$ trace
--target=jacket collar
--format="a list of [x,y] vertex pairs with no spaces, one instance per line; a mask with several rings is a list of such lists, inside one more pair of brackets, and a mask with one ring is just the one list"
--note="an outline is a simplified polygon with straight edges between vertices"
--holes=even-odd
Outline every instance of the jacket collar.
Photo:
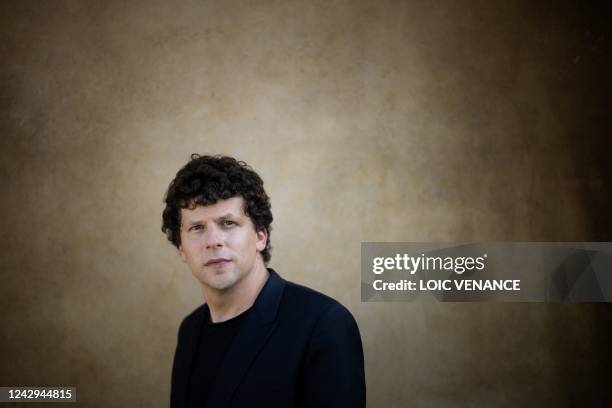
[[268,279],[256,299],[252,311],[258,314],[262,322],[267,323],[273,322],[276,319],[283,291],[286,284],[286,281],[282,278],[271,268],[267,268],[269,275]]

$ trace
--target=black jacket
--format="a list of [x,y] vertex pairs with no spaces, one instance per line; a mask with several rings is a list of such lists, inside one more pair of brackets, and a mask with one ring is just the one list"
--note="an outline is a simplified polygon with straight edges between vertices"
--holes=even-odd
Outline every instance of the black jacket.
[[[362,344],[357,324],[348,310],[335,300],[308,288],[286,281],[269,268],[270,276],[245,319],[226,356],[215,383],[210,392],[208,403],[209,408],[266,407],[270,408],[311,407],[365,407],[365,382]],[[184,408],[190,373],[199,341],[198,336],[208,311],[205,303],[185,318],[180,327],[172,374],[171,408]]]

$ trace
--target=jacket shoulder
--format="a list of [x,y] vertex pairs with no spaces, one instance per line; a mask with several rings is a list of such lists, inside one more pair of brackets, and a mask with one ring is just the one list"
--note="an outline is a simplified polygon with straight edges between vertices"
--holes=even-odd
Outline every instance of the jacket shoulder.
[[294,317],[305,317],[306,315],[312,318],[318,318],[331,315],[341,316],[350,320],[355,320],[348,309],[339,302],[331,297],[313,289],[293,282],[287,281],[283,297],[283,303],[285,310],[289,309]]

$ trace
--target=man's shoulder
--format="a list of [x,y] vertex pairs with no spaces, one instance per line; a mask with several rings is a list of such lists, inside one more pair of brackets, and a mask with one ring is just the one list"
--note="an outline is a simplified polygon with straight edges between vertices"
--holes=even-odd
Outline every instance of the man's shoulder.
[[318,319],[324,316],[334,315],[352,320],[353,317],[349,310],[337,300],[327,295],[309,287],[286,280],[286,284],[281,304],[281,312],[286,316],[303,319],[308,317]]
[[284,297],[285,300],[295,303],[299,303],[303,305],[317,308],[320,307],[324,308],[339,304],[339,302],[327,295],[312,288],[290,281],[286,281]]

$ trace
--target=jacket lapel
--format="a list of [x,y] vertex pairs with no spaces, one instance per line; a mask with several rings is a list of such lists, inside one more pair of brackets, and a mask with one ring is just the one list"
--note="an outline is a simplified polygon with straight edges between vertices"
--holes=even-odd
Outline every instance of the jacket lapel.
[[184,346],[177,357],[178,361],[174,364],[178,368],[176,371],[176,385],[180,387],[177,391],[176,399],[171,406],[181,407],[185,406],[187,402],[187,394],[190,379],[202,330],[202,326],[208,313],[208,305],[204,304],[200,311],[196,315],[196,319],[191,330],[188,331]]
[[271,274],[257,298],[251,310],[246,317],[225,358],[208,400],[208,406],[215,407],[228,407],[241,381],[262,348],[277,327],[276,319],[279,305],[286,282],[276,274],[272,269],[268,269]]

